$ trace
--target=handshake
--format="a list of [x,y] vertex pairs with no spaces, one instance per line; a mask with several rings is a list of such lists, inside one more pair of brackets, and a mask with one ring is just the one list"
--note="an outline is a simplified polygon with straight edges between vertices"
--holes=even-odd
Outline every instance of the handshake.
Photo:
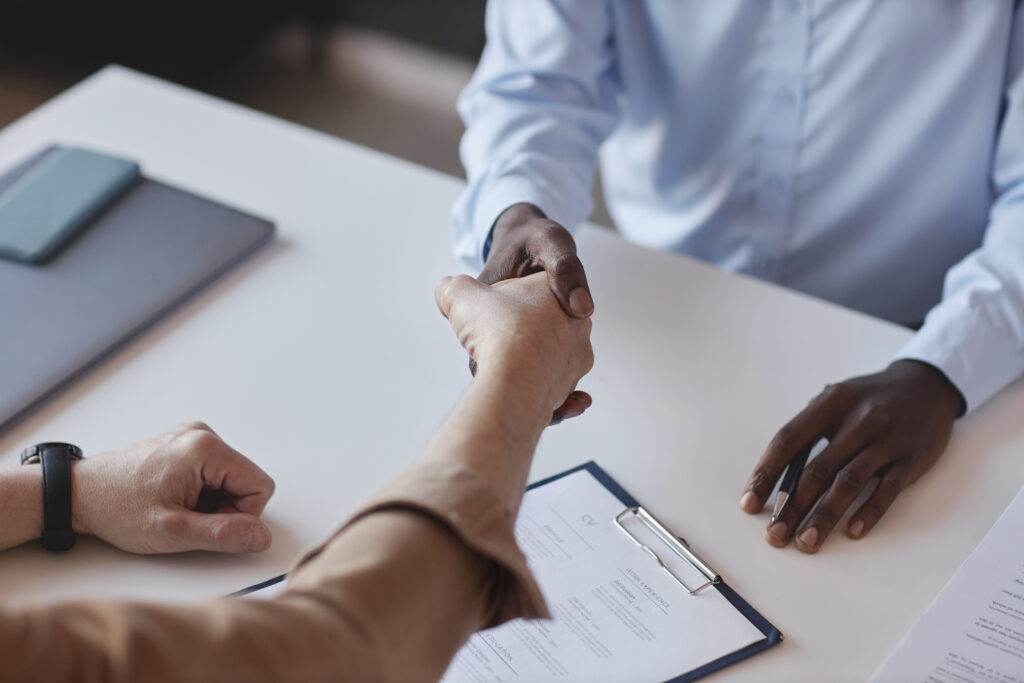
[[[208,425],[194,421],[127,447],[78,461],[72,466],[72,529],[79,534],[93,535],[125,551],[136,553],[169,553],[193,550],[240,553],[265,551],[271,545],[271,532],[259,518],[274,491],[274,482],[261,468],[226,444]],[[434,290],[437,304],[476,367],[476,382],[493,386],[509,402],[516,402],[544,412],[552,422],[580,415],[591,405],[591,397],[575,387],[593,365],[590,319],[574,319],[564,314],[549,288],[546,276],[542,273],[487,286],[467,276],[445,277]],[[42,523],[38,473],[32,466],[8,469],[11,486],[15,478],[24,484],[23,510],[7,510],[0,525],[0,548],[7,548],[40,537]]]

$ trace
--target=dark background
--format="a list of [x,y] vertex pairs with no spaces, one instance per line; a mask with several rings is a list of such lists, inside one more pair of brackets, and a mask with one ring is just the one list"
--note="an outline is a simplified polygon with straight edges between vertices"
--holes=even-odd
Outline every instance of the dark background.
[[111,62],[118,63],[199,88],[205,80],[234,69],[256,51],[266,37],[285,25],[299,23],[312,35],[310,58],[315,67],[321,56],[322,40],[315,39],[339,23],[368,27],[476,61],[483,44],[484,0],[81,0],[0,0],[0,52],[9,59],[29,60],[38,66],[66,69],[74,81]]

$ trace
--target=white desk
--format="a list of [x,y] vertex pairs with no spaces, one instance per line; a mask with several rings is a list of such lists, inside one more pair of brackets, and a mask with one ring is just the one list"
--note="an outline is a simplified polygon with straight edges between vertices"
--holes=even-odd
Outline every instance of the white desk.
[[[31,545],[0,555],[0,605],[85,596],[185,599],[223,594],[283,571],[301,548],[325,535],[378,486],[413,461],[468,380],[465,357],[431,300],[436,278],[461,269],[449,252],[449,208],[461,186],[458,180],[120,68],[108,68],[0,132],[0,164],[7,165],[54,140],[80,143],[138,158],[149,175],[276,219],[279,241],[0,437],[0,461],[12,464],[24,444],[65,438],[96,454],[189,419],[202,418],[273,475],[279,487],[265,514],[276,541],[262,556],[230,557],[195,553],[169,557],[133,557],[87,539],[69,556],[51,556]],[[596,400],[587,415],[548,432],[536,459],[535,478],[594,458],[657,515],[689,540],[730,583],[788,636],[781,646],[716,675],[719,681],[858,681],[866,678],[904,634],[1024,482],[1024,387],[1017,385],[959,426],[950,450],[930,474],[900,498],[878,528],[860,543],[835,534],[816,557],[771,548],[761,539],[766,519],[743,515],[736,504],[746,478],[772,433],[828,382],[880,368],[910,333],[901,328],[684,259],[627,245],[612,234],[585,227],[578,239],[595,295],[595,369],[582,385]]]

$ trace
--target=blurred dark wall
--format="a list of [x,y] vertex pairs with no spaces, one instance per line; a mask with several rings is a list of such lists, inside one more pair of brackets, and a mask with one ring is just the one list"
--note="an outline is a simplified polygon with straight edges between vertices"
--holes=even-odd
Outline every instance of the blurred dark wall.
[[[246,59],[268,34],[289,23],[302,22],[314,36],[323,36],[338,21],[365,26],[475,59],[483,45],[483,0],[86,0],[0,0],[0,53],[36,63],[61,64],[86,74],[112,61],[186,83],[197,83]],[[315,48],[310,57],[315,60],[318,54]]]
[[172,78],[196,76],[222,62],[242,57],[274,28],[297,19],[313,22],[329,18],[328,9],[337,3],[320,0],[141,0],[92,0],[88,2],[61,0],[0,0],[0,42],[5,53],[50,63],[73,63],[89,70],[110,62],[117,62]]
[[479,56],[484,44],[484,0],[341,0],[339,16],[347,22],[364,25],[393,34],[442,50],[476,60]]

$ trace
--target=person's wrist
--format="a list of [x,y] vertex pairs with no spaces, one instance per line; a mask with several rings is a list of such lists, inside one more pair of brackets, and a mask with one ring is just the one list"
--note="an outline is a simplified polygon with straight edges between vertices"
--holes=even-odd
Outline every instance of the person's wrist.
[[922,385],[922,391],[931,397],[935,405],[948,417],[951,422],[962,416],[966,408],[965,399],[959,390],[941,370],[928,363],[911,359],[902,359],[893,362],[889,367],[903,373],[907,373],[915,378]]
[[72,530],[79,535],[94,535],[93,512],[93,504],[97,498],[94,491],[95,477],[95,464],[92,458],[72,462],[71,469],[71,483],[72,503],[71,507],[72,519]]
[[558,375],[542,361],[542,357],[539,353],[513,349],[484,359],[483,363],[478,363],[476,381],[493,386],[510,399],[520,399],[537,406],[540,413],[549,413],[566,397],[558,395]]
[[535,205],[527,203],[519,203],[509,207],[499,215],[492,228],[492,237],[494,242],[503,241],[508,234],[518,228],[532,221],[540,219],[546,219],[546,215]]
[[42,479],[42,469],[40,464],[27,464],[4,470],[5,486],[0,486],[0,496],[4,498],[5,513],[9,514],[12,520],[16,520],[24,532],[15,540],[15,544],[37,539],[42,535],[44,526]]

